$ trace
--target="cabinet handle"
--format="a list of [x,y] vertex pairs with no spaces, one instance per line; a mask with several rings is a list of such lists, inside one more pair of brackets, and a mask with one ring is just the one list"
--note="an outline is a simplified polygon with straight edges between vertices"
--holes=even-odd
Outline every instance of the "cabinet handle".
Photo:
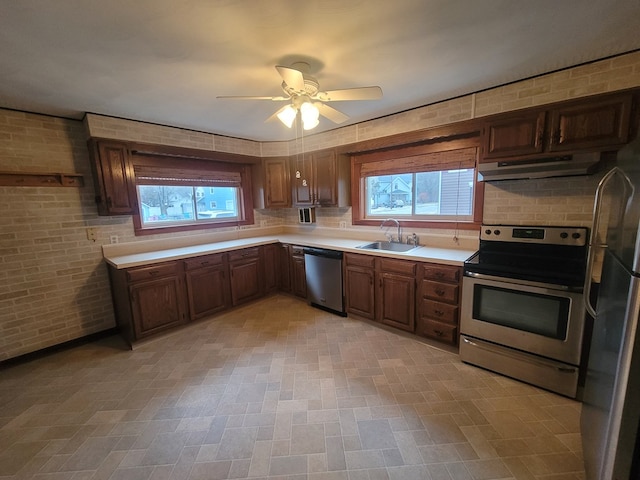
[[437,336],[441,336],[440,337],[444,335],[444,332],[440,330],[434,330],[434,332]]
[[440,279],[444,277],[444,273],[442,272],[436,272],[435,275],[435,277]]
[[160,273],[157,271],[151,271],[150,270],[149,275],[154,276],[158,275]]
[[436,289],[435,292],[438,296],[443,296],[445,293],[445,291],[441,289]]
[[435,310],[434,313],[439,316],[443,316],[444,315],[444,311],[439,310]]
[[204,261],[199,264],[202,266],[208,266],[210,262],[208,261]]
[[542,145],[544,138],[544,132],[545,131],[541,130],[538,135],[537,139],[536,146],[538,146]]

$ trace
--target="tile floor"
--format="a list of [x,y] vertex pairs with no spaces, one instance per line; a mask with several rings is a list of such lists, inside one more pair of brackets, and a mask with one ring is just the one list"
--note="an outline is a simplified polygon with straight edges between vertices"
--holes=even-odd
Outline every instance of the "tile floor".
[[584,479],[579,430],[579,403],[461,363],[456,355],[358,320],[335,316],[310,307],[298,299],[278,295],[188,327],[128,351],[118,336],[0,370],[0,478],[137,480],[234,478],[307,480]]

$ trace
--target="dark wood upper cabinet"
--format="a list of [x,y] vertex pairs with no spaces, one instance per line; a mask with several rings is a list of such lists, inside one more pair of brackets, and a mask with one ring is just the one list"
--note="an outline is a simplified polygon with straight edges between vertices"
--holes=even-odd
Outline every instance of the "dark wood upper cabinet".
[[298,207],[311,206],[344,207],[350,205],[350,158],[346,155],[339,155],[335,149],[325,150],[302,154],[297,158],[292,156],[292,182],[293,204]]
[[499,119],[488,122],[485,127],[485,153],[484,158],[489,159],[518,155],[526,155],[539,153],[543,151],[546,112],[524,112],[514,115],[509,115]]
[[130,215],[134,213],[137,207],[136,202],[136,197],[133,193],[134,182],[129,150],[127,145],[123,143],[107,141],[97,141],[89,140],[89,148],[96,192],[96,202],[99,215]]
[[615,150],[628,141],[629,135],[633,95],[630,91],[599,96],[554,104],[491,117],[484,122],[483,133],[483,149],[480,162],[506,161],[579,152]]
[[282,208],[291,206],[290,174],[288,161],[286,157],[275,157],[273,158],[267,158],[263,159],[264,182],[264,199],[266,208]]
[[630,94],[622,94],[583,104],[575,104],[560,108],[552,109],[549,117],[550,131],[549,152],[561,152],[587,148],[619,146],[627,142],[629,134],[629,126],[632,98]]

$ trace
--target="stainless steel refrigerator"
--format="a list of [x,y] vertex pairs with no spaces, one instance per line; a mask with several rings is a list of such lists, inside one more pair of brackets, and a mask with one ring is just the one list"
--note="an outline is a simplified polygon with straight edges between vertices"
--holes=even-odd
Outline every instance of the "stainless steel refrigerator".
[[[627,480],[640,478],[640,448],[638,444],[640,413],[640,337],[639,332],[640,290],[640,143],[637,139],[618,153],[617,165],[604,176],[598,187],[594,209],[594,223],[592,227],[585,295],[588,310],[594,318],[594,322],[585,383],[581,419],[582,440],[587,480]],[[599,284],[595,306],[590,303],[591,277],[595,275],[594,285]]]

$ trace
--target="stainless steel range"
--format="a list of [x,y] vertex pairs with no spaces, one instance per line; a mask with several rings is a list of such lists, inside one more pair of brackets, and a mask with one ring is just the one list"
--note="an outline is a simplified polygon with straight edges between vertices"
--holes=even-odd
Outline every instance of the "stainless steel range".
[[585,319],[583,296],[588,237],[587,228],[562,227],[483,225],[480,236],[480,250],[466,261],[464,267],[461,319],[460,357],[464,361],[541,387],[571,397],[576,398]]

